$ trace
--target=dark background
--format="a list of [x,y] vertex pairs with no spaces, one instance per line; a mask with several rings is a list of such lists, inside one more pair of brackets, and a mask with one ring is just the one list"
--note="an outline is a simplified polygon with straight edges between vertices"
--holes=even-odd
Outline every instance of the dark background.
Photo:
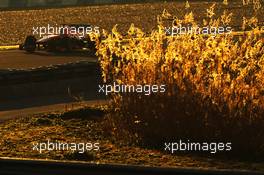
[[[70,6],[89,5],[106,4],[125,3],[136,3],[140,2],[141,3],[147,2],[162,1],[166,1],[164,0],[1,0],[0,3],[0,7],[2,10],[5,9],[23,8],[42,7],[55,7]],[[185,0],[167,0],[167,2],[172,1],[184,1],[185,3]],[[203,0],[189,0],[189,2],[196,1],[205,1]],[[222,1],[220,0],[212,0],[215,1]],[[213,1],[211,0],[210,0],[211,2]]]
[[94,4],[99,4],[118,3],[124,3],[143,2],[148,2],[148,0],[68,0],[70,1],[64,0],[7,0],[3,1],[0,1],[0,8],[15,8],[34,7],[49,7],[56,6],[54,7],[63,6],[85,5]]

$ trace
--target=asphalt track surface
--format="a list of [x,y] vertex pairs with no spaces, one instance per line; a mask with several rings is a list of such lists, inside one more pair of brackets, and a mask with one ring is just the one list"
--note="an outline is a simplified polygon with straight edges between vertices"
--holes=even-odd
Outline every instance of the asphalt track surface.
[[[97,58],[94,56],[90,56],[88,51],[81,51],[69,53],[51,53],[43,51],[38,51],[34,53],[28,53],[24,51],[18,50],[4,50],[0,52],[0,70],[13,69],[29,69],[33,68],[49,66],[54,65],[71,63],[81,61],[96,62]],[[1,101],[0,108],[0,121],[7,120],[13,118],[36,114],[37,113],[44,113],[48,112],[63,111],[68,109],[66,108],[79,108],[81,104],[67,95],[56,94],[58,95],[42,96],[34,96],[23,99],[9,100]],[[99,104],[106,103],[103,101],[102,103],[101,99],[95,98],[95,96],[91,94],[88,99],[83,103],[86,105]],[[76,82],[76,80],[72,80],[72,82]],[[1,94],[6,92],[0,92]],[[85,81],[86,79],[82,80]]]
[[209,169],[195,168],[163,167],[156,167],[128,165],[112,164],[106,164],[90,163],[78,161],[66,161],[46,160],[42,160],[20,159],[12,158],[0,157],[0,174],[7,175],[61,175],[59,174],[68,175],[264,175],[264,172],[256,171],[252,171],[233,169],[230,170],[226,169]]
[[55,161],[41,160],[19,159],[0,158],[0,174],[7,175],[61,175],[59,174],[68,175],[263,175],[263,172],[246,171],[236,170],[218,170],[214,169],[182,168],[164,168],[156,167],[134,166],[129,165],[109,164],[101,164],[81,162]]
[[[29,106],[22,109],[16,109],[4,110],[0,110],[0,123],[7,120],[16,118],[20,117],[29,116],[33,116],[37,114],[51,113],[62,112],[66,112],[66,111],[79,109],[83,107],[87,107],[101,105],[105,105],[109,102],[105,100],[90,100],[88,101],[77,102],[69,101],[64,101],[60,103],[48,104],[44,104],[44,103],[34,107],[35,106]],[[37,102],[33,100],[35,99],[30,99],[29,98],[28,103],[32,103]],[[15,109],[16,106],[14,104],[16,103],[12,103]]]
[[52,65],[63,64],[72,62],[83,61],[95,61],[98,59],[94,56],[91,56],[88,51],[83,51],[68,53],[51,53],[43,51],[38,51],[34,53],[28,53],[24,51],[18,50],[6,50],[4,51],[0,51],[0,70],[3,69],[26,69]]

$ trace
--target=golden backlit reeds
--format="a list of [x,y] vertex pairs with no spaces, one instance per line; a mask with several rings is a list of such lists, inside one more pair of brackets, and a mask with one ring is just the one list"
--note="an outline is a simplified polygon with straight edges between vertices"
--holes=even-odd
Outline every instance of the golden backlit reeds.
[[[260,154],[264,154],[264,53],[264,41],[256,17],[243,18],[243,30],[249,30],[240,36],[230,33],[211,35],[205,35],[196,33],[172,36],[168,36],[165,31],[164,21],[171,18],[173,24],[182,25],[198,26],[194,19],[193,12],[188,12],[181,20],[165,11],[162,15],[157,17],[158,25],[149,36],[132,24],[126,36],[119,34],[115,26],[111,33],[104,34],[102,42],[98,42],[98,53],[104,81],[108,83],[115,82],[122,84],[165,84],[167,88],[166,93],[151,94],[150,96],[135,93],[129,94],[112,94],[113,106],[117,113],[116,122],[112,125],[131,131],[145,143],[157,146],[164,140],[181,138],[181,139],[233,141],[236,149],[244,151],[248,149],[256,151]],[[205,11],[207,15],[203,21],[203,25],[213,27],[229,26],[232,19],[232,13],[225,12],[217,19],[214,12],[215,4]],[[239,144],[249,144],[240,149]]]

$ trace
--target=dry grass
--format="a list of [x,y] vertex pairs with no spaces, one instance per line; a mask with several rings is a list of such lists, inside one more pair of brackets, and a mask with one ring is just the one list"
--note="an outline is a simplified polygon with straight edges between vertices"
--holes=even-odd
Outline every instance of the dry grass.
[[[105,82],[111,83],[115,81],[121,84],[135,85],[140,84],[164,84],[168,87],[165,94],[160,93],[147,96],[140,94],[113,94],[114,117],[112,123],[114,132],[122,135],[127,130],[129,135],[133,135],[145,146],[153,146],[162,148],[164,141],[186,140],[214,142],[226,142],[231,141],[233,145],[232,153],[237,155],[263,159],[264,151],[264,88],[264,44],[262,35],[257,34],[260,30],[255,16],[245,21],[244,28],[250,30],[249,34],[240,37],[236,37],[232,34],[212,36],[206,36],[196,34],[180,35],[173,37],[167,37],[163,29],[166,18],[171,15],[166,12],[158,17],[159,25],[148,38],[139,28],[131,27],[127,36],[130,40],[124,42],[124,37],[119,34],[114,27],[112,34],[103,36],[107,39],[100,43],[98,53],[101,57],[101,65]],[[219,18],[213,15],[204,18],[204,23],[214,27],[230,25],[231,21],[222,19],[228,19],[230,15],[226,12]],[[173,17],[178,24],[196,26],[197,22],[192,17],[190,12],[183,18]],[[211,7],[210,13],[214,13]]]
[[[146,149],[124,144],[120,140],[114,141],[113,135],[107,136],[102,128],[102,127],[106,121],[100,115],[90,115],[95,113],[90,111],[98,111],[98,109],[84,109],[85,115],[80,115],[80,111],[75,111],[58,114],[50,114],[38,115],[31,117],[27,117],[10,120],[0,124],[0,134],[1,138],[0,143],[0,156],[3,157],[43,159],[64,160],[78,160],[96,163],[109,163],[135,165],[137,165],[171,167],[193,167],[208,168],[231,169],[242,169],[264,171],[264,167],[262,163],[254,163],[225,160],[221,160],[192,156],[188,156],[168,155],[156,150]],[[36,151],[32,151],[33,147],[32,143],[41,141],[45,142],[49,139],[52,141],[59,141],[67,143],[74,142],[100,142],[100,151],[94,151],[83,154],[78,154],[67,151],[50,151],[40,154]]]
[[[122,32],[126,32],[132,23],[146,32],[150,32],[154,25],[156,27],[156,18],[158,14],[162,13],[163,9],[166,9],[170,12],[175,14],[179,17],[183,17],[186,11],[184,9],[185,4],[182,0],[181,2],[153,3],[140,4],[118,5],[93,6],[89,7],[77,7],[67,8],[51,9],[19,11],[0,11],[0,45],[21,44],[24,40],[26,35],[32,34],[32,27],[43,26],[67,23],[89,23],[98,26],[103,29],[106,29],[110,31],[115,24],[119,24],[119,28]],[[250,9],[245,9],[249,6],[242,6],[240,0],[229,2],[229,6],[227,7],[220,2],[216,10],[216,14],[218,15],[222,13],[224,9],[228,8],[235,16],[248,16],[255,12]],[[190,9],[196,14],[195,19],[201,21],[205,14],[204,9],[208,8],[212,3],[203,2],[196,2],[190,3]],[[240,26],[241,22],[240,17],[233,21],[231,25],[236,26]],[[259,17],[263,17],[263,11],[260,10],[257,15]]]

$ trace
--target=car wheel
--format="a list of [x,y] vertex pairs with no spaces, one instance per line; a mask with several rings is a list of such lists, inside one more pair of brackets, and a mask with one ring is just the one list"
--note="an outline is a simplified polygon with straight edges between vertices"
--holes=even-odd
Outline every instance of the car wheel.
[[30,35],[31,36],[27,36],[27,37],[24,44],[24,49],[28,52],[34,52],[36,49],[36,38],[34,36]]

